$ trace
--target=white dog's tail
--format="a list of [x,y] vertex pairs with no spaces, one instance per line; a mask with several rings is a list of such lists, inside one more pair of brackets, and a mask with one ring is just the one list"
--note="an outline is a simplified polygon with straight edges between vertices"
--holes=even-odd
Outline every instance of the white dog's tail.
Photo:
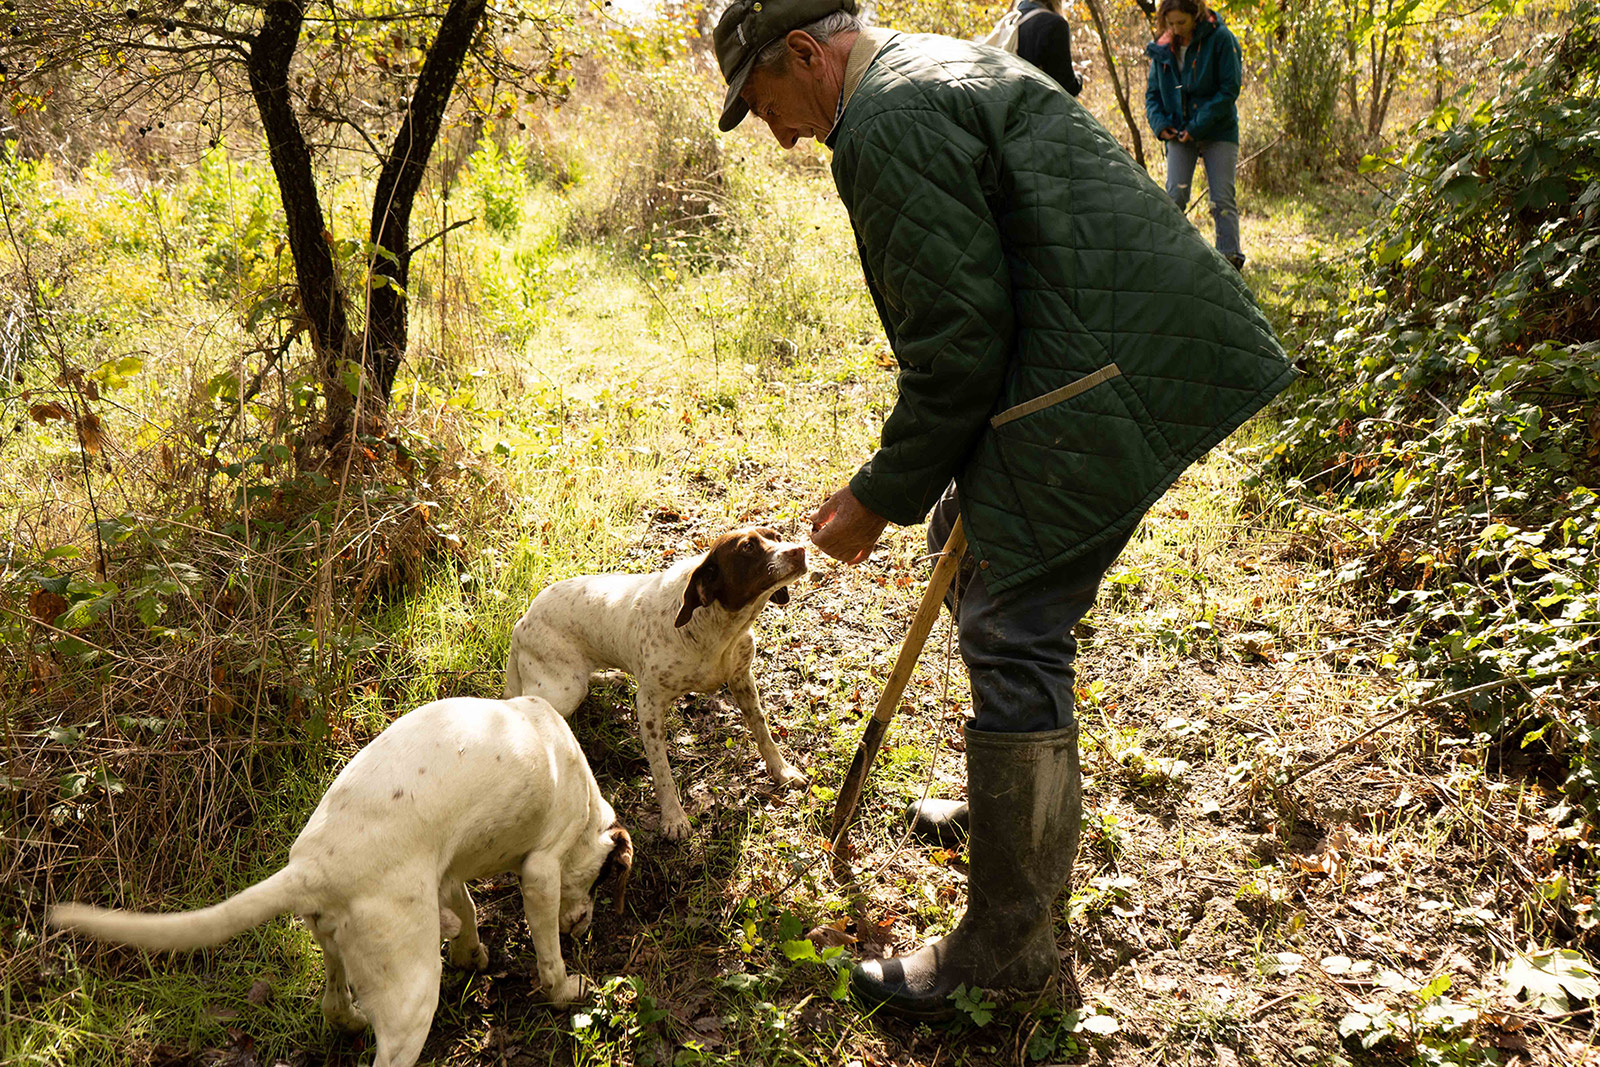
[[115,910],[73,903],[58,905],[49,911],[48,922],[55,927],[79,932],[96,939],[117,942],[147,949],[173,951],[194,949],[215,945],[240,932],[250,929],[285,911],[305,906],[307,894],[303,876],[291,866],[283,869],[214,906],[186,912],[163,914]]

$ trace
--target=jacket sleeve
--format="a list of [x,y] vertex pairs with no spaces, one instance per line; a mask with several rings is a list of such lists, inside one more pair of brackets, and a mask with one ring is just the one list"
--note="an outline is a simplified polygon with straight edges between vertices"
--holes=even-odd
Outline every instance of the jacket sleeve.
[[1147,78],[1146,107],[1147,120],[1153,132],[1158,136],[1163,129],[1181,127],[1181,123],[1176,120],[1165,111],[1160,90],[1160,76],[1157,61],[1152,58]]
[[878,515],[903,526],[921,521],[975,447],[1002,389],[1013,342],[1013,314],[1009,276],[997,224],[979,180],[988,153],[984,141],[937,112],[918,110],[881,114],[853,131],[838,160],[839,190],[855,229],[869,283],[899,364],[897,400],[882,429],[880,448],[852,479],[849,486],[859,500]]
[[1195,140],[1209,140],[1220,129],[1227,127],[1234,119],[1241,83],[1241,66],[1240,49],[1236,39],[1229,33],[1218,31],[1215,52],[1215,75],[1218,88],[1216,93],[1201,102],[1188,126],[1188,132]]

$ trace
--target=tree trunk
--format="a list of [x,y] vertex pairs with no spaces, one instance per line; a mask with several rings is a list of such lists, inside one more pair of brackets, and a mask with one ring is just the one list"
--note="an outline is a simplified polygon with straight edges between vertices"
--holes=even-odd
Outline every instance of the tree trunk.
[[399,131],[382,168],[375,188],[370,239],[383,254],[371,264],[372,272],[390,277],[394,282],[370,289],[365,361],[378,399],[386,406],[407,345],[410,247],[409,224],[414,202],[461,66],[485,11],[486,0],[451,0],[419,75]]
[[339,281],[318,196],[310,152],[290,101],[288,71],[299,40],[304,13],[301,0],[267,0],[261,27],[250,48],[247,66],[252,93],[260,115],[286,218],[288,243],[293,256],[301,305],[309,323],[322,374],[330,434],[346,433],[355,400],[344,384],[343,366],[351,347],[347,305]]
[[[1395,44],[1388,66],[1386,84],[1376,111],[1372,131],[1374,137],[1380,135],[1390,106],[1392,95],[1398,80],[1398,76],[1404,68],[1406,59],[1403,42]],[[1377,95],[1375,86],[1373,95]]]
[[1392,7],[1392,0],[1388,0],[1383,19],[1381,37],[1375,29],[1369,43],[1370,69],[1368,115],[1365,123],[1369,136],[1376,136],[1377,116],[1381,91],[1387,70],[1389,58],[1389,37],[1388,20],[1389,12]]
[[1094,22],[1104,58],[1118,104],[1130,131],[1136,161],[1140,167],[1148,169],[1144,154],[1140,130],[1131,112],[1126,92],[1115,63],[1109,34],[1097,0],[1085,0]]
[[1346,99],[1353,124],[1361,121],[1358,93],[1359,57],[1355,29],[1360,11],[1358,3],[1354,0],[1346,4],[1346,13],[1345,40],[1347,56],[1347,76],[1345,84]]

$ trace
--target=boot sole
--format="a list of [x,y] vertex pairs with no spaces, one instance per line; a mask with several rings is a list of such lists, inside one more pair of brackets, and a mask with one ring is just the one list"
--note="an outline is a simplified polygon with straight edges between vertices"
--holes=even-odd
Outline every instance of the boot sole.
[[[852,976],[850,987],[852,996],[869,1017],[882,1013],[906,1020],[920,1022],[948,1022],[957,1018],[961,1013],[948,994],[938,1001],[923,1002],[900,999],[893,994],[883,998],[880,987],[874,985],[863,986]],[[984,990],[1003,1007],[1028,1011],[1051,1007],[1060,1000],[1057,983],[1052,981],[1040,989],[1028,991],[1011,989]]]

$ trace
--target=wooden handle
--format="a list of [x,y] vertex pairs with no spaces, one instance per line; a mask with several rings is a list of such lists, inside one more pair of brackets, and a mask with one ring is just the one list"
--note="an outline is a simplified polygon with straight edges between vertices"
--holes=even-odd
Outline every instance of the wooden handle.
[[837,850],[854,817],[866,777],[881,745],[888,724],[896,712],[909,679],[939,613],[944,596],[954,578],[966,549],[966,538],[959,514],[944,546],[909,630],[837,796],[830,834]]

